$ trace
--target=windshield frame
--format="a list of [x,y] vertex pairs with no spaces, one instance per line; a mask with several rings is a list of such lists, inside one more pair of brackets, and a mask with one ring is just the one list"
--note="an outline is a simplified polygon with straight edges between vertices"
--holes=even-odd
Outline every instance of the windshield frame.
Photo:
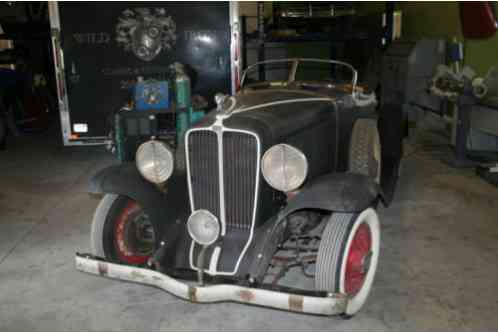
[[336,60],[321,59],[309,58],[288,58],[282,59],[268,60],[254,63],[246,68],[243,72],[240,83],[240,87],[243,88],[245,80],[247,76],[248,72],[260,66],[265,64],[278,63],[285,63],[287,62],[292,63],[287,79],[286,83],[288,84],[294,82],[298,67],[300,63],[305,62],[312,62],[325,63],[339,65],[344,66],[351,70],[352,74],[351,84],[352,86],[351,94],[354,95],[356,89],[358,77],[358,72],[351,64],[344,62]]

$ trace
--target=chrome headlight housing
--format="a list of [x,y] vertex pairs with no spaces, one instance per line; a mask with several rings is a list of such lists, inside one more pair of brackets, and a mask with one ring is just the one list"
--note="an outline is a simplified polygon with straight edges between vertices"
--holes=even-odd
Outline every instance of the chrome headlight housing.
[[142,176],[147,180],[155,184],[159,184],[163,183],[172,175],[174,167],[174,158],[172,150],[170,149],[168,145],[160,141],[155,140],[151,140],[141,144],[137,150],[135,158],[137,168]]
[[194,211],[188,219],[187,224],[187,229],[189,234],[194,241],[202,245],[207,246],[213,244],[218,238],[220,234],[220,224],[217,218],[213,214],[206,210],[200,210]]
[[295,190],[303,184],[306,178],[308,171],[308,162],[306,157],[299,149],[287,144],[277,144],[266,151],[263,156],[261,165],[263,177],[269,185],[278,190],[287,193]]

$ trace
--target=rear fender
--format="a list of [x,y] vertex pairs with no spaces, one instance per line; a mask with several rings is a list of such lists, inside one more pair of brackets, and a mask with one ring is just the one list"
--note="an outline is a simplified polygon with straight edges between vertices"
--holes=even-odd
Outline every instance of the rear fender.
[[378,125],[382,151],[382,166],[381,185],[385,198],[386,203],[390,204],[393,199],[399,175],[400,164],[403,154],[403,138],[404,134],[403,117],[403,113],[400,106],[389,104],[384,104],[380,110],[380,115]]

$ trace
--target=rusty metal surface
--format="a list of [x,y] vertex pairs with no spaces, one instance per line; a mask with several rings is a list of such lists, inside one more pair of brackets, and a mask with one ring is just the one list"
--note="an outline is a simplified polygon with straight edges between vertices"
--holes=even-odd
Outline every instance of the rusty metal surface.
[[303,296],[297,295],[289,295],[289,301],[288,299],[289,306],[290,311],[301,312],[303,311],[303,306],[304,300]]
[[254,293],[249,290],[240,290],[237,294],[238,298],[242,301],[246,303],[251,303],[255,298],[255,297]]
[[188,297],[191,302],[198,302],[196,294],[197,293],[197,289],[194,287],[189,287],[188,290]]
[[153,270],[117,264],[103,261],[87,255],[76,255],[76,268],[81,271],[92,274],[154,286],[170,293],[180,298],[197,303],[207,303],[225,301],[229,301],[275,308],[289,311],[322,315],[335,315],[345,312],[348,300],[344,295],[338,294],[323,296],[317,296],[299,295],[295,293],[256,288],[251,288],[229,284],[220,284],[204,286],[197,286],[177,280],[169,276]]
[[107,263],[101,262],[100,263],[99,261],[98,268],[99,275],[103,276],[107,276],[108,272],[108,268]]

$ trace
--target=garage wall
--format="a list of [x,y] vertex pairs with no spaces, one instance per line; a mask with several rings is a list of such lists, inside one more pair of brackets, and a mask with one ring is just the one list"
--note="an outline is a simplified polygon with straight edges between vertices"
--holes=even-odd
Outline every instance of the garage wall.
[[[463,40],[460,24],[458,2],[433,2],[411,1],[409,2],[398,2],[397,9],[401,10],[403,14],[402,33],[403,38],[416,40],[424,36],[433,37],[444,37],[449,40],[456,36],[459,40]],[[485,74],[490,66],[498,66],[498,34],[488,40],[465,40],[465,63],[471,66],[481,75]],[[357,7],[358,11],[364,14],[370,14],[383,12],[385,8],[384,2],[374,3],[369,3],[357,2]]]
[[[443,37],[449,40],[456,36],[460,41],[463,38],[460,26],[459,10],[457,2],[433,2],[412,1],[408,2],[397,2],[397,8],[403,12],[402,37],[409,39],[418,39],[424,36],[433,37]],[[480,75],[484,75],[491,66],[498,66],[498,34],[487,40],[465,40],[465,63],[473,67]],[[359,14],[365,15],[382,13],[385,9],[385,2],[364,2],[360,1],[355,3],[355,8]],[[241,15],[255,16],[257,12],[257,2],[239,2]],[[265,15],[270,16],[272,7],[270,2],[265,2]],[[249,23],[250,31],[256,27],[256,21]]]
[[414,39],[424,37],[445,37],[450,40],[453,37],[462,38],[460,27],[459,9],[456,2],[433,2],[429,3],[419,2],[409,2],[405,3],[398,3],[397,8],[403,12],[403,20],[402,27],[404,36]]
[[488,71],[489,67],[494,66],[498,69],[498,33],[494,37],[488,40],[484,40],[480,41],[478,40],[468,41],[466,44],[466,54],[468,59],[467,63],[477,70],[480,75],[484,75]]
[[[249,16],[247,23],[247,32],[250,33],[257,29],[257,18],[256,20],[257,12],[257,1],[239,1],[239,15],[244,16]],[[264,5],[264,17],[272,17],[272,11],[273,7],[271,2],[267,1]]]
[[[457,2],[436,2],[432,3],[416,2],[398,3],[398,8],[403,11],[403,33],[405,37],[419,38],[424,35],[427,36],[443,36],[450,39],[454,36],[461,40],[463,38],[460,25],[459,10]],[[471,66],[481,75],[485,74],[490,66],[498,66],[498,34],[488,40],[465,40],[465,63]]]

